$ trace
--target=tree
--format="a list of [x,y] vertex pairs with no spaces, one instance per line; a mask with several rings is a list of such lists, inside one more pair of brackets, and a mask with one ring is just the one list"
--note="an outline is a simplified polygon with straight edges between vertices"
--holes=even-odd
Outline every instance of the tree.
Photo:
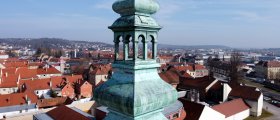
[[36,55],[38,55],[38,56],[42,54],[42,50],[39,46],[39,48],[37,48]]
[[230,82],[233,84],[239,84],[240,76],[239,71],[239,67],[241,64],[241,58],[239,52],[235,51],[233,51],[231,55],[230,64],[230,69],[229,67],[230,71]]

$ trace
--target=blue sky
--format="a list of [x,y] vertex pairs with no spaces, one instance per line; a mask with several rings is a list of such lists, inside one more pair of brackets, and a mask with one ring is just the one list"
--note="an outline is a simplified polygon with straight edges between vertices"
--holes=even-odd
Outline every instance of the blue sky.
[[[280,0],[158,0],[161,6],[160,11],[154,16],[163,27],[159,35],[159,39],[160,43],[186,45],[211,45],[215,44],[241,48],[251,48],[280,47]],[[113,33],[107,28],[120,16],[112,11],[111,6],[115,0],[0,0],[0,38],[21,37],[33,38],[46,37],[54,37],[75,40],[100,41],[108,43],[112,43],[112,39]]]

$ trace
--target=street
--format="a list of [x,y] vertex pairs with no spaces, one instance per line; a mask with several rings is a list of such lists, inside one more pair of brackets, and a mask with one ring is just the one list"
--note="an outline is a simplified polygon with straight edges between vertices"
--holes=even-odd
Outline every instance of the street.
[[267,110],[268,111],[273,114],[273,116],[268,118],[264,118],[263,120],[280,120],[280,108],[277,107],[268,103],[269,102],[264,101],[263,109]]

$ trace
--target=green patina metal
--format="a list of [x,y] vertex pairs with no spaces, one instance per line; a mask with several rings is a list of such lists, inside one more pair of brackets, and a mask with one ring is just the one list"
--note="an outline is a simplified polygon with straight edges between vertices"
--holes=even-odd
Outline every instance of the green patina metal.
[[[168,106],[175,102],[177,98],[177,91],[170,85],[164,82],[159,76],[156,69],[161,66],[156,62],[157,50],[157,38],[158,32],[161,28],[151,16],[158,11],[159,7],[158,3],[154,0],[118,0],[113,5],[113,10],[122,16],[114,22],[112,26],[108,27],[114,32],[115,54],[115,61],[113,65],[114,73],[111,79],[95,89],[94,98],[97,103],[108,107],[110,112],[105,119],[108,120],[166,120],[167,118],[161,113],[164,107]],[[148,43],[152,42],[152,58],[148,58]],[[139,48],[138,44],[142,42],[143,46],[140,46],[142,53],[141,57],[139,57]],[[119,60],[121,47],[123,48],[123,55],[122,60]],[[133,51],[133,56],[129,57],[130,47]],[[123,46],[119,46],[122,41]],[[132,42],[132,46],[128,45]]]

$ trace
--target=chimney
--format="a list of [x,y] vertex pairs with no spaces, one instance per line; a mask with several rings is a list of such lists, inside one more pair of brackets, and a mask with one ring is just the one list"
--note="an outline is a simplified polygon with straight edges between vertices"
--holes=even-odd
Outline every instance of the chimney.
[[5,76],[8,77],[8,73],[6,71]]
[[32,80],[33,82],[34,78],[33,76],[31,80]]
[[21,75],[19,73],[17,81],[17,85],[19,85],[19,82],[21,78]]
[[50,79],[50,88],[52,88],[52,81]]
[[4,69],[1,69],[0,75],[1,75],[2,78],[3,71],[2,70]]
[[28,97],[26,93],[25,98],[26,102],[29,106],[31,103],[31,101]]

